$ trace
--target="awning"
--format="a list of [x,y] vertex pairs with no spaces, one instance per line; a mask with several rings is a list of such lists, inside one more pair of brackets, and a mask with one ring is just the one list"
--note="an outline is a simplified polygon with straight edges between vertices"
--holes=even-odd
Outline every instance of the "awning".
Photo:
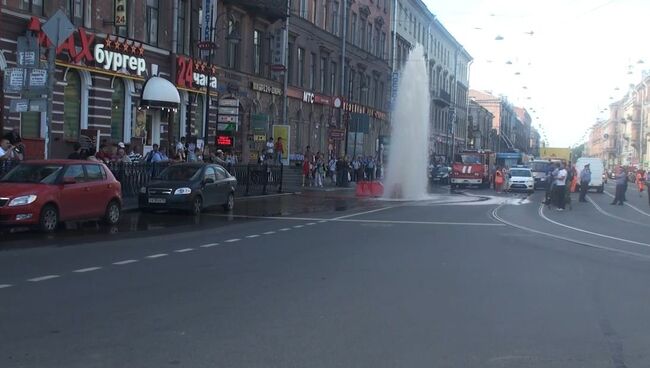
[[141,107],[154,108],[166,108],[175,109],[179,107],[180,103],[180,96],[176,87],[169,81],[161,77],[154,76],[148,79],[145,83],[142,89],[140,104]]

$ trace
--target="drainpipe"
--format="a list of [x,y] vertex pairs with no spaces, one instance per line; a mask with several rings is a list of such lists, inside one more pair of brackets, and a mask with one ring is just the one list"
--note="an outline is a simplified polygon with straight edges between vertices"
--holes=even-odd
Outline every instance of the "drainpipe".
[[[176,73],[176,67],[175,58],[178,51],[178,22],[177,22],[179,10],[178,8],[179,4],[179,0],[173,0],[172,19],[172,43],[171,48],[172,52],[170,55],[171,72],[171,77],[175,79]],[[177,113],[170,109],[168,116],[168,126],[167,130],[168,152],[171,157],[174,148],[175,149],[173,145],[175,137],[174,138],[173,133],[174,115]],[[180,109],[180,103],[179,105],[179,111]],[[178,113],[180,114],[180,110]],[[179,121],[180,124],[180,118]]]
[[[341,100],[345,98],[344,94],[345,88],[345,64],[346,54],[347,32],[348,27],[347,22],[347,16],[348,0],[343,0],[343,17],[341,45],[341,62],[340,60],[341,68],[341,81],[339,91],[340,91],[339,95]],[[343,128],[344,114],[343,103],[339,109],[339,117],[340,127]],[[345,142],[344,152],[347,154],[347,150],[348,132],[346,127],[345,134],[346,134],[344,142]],[[340,156],[340,149],[339,154]]]
[[[283,52],[282,59],[284,63],[285,68],[283,82],[283,103],[282,120],[284,125],[288,125],[288,97],[287,93],[288,85],[288,72],[289,74],[288,65],[289,65],[288,58],[288,44],[289,38],[288,34],[291,2],[287,1],[286,18],[283,34]],[[287,146],[287,150],[291,149]]]

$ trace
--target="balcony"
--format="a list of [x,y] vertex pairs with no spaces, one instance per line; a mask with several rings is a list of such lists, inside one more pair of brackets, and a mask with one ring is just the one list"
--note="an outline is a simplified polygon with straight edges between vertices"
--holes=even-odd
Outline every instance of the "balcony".
[[451,105],[451,97],[450,93],[443,90],[444,89],[439,89],[436,94],[436,91],[433,91],[431,94],[433,101],[438,105],[442,107],[447,107]]

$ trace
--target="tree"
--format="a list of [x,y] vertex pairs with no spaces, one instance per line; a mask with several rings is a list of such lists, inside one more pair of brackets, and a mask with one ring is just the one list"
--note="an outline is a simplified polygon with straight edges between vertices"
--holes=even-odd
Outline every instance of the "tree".
[[573,160],[575,160],[583,156],[585,145],[584,143],[572,148],[572,152],[571,150]]

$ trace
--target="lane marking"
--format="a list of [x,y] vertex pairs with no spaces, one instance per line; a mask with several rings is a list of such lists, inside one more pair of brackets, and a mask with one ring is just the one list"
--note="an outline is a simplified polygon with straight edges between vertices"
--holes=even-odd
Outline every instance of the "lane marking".
[[290,231],[292,229],[288,228],[281,228],[283,229],[279,229],[279,231],[284,231],[282,232],[286,231]]
[[245,237],[247,238],[256,238],[260,236],[259,234],[252,234],[254,235],[249,235]]
[[503,206],[499,206],[492,211],[492,215],[496,220],[501,222],[509,226],[525,231],[557,239],[562,240],[579,245],[587,247],[601,250],[610,252],[617,253],[648,259],[650,260],[650,255],[647,255],[608,247],[599,245],[554,234],[541,231],[531,228],[513,223],[505,220],[498,215],[498,210]]
[[213,247],[219,245],[219,243],[210,243],[208,244],[204,244],[199,246],[199,247],[204,248],[208,248]]
[[346,215],[337,217],[328,220],[339,220],[357,216],[359,216],[367,214],[374,213],[394,208],[399,207],[405,206],[407,204],[401,204],[403,205],[396,206],[392,206],[384,207],[372,210]]
[[44,276],[34,278],[28,279],[27,280],[27,281],[34,282],[38,282],[52,279],[61,277],[58,275],[48,275]]
[[598,233],[583,229],[563,224],[556,221],[552,220],[545,215],[543,210],[545,205],[541,205],[538,212],[541,217],[547,221],[559,226],[567,228],[576,231],[613,240],[619,241],[631,244],[643,246],[650,247],[650,244],[643,243],[631,240],[616,237],[604,234]]
[[89,268],[85,268],[74,270],[73,272],[77,273],[81,273],[90,272],[102,269],[102,267],[87,267]]
[[318,223],[325,223],[328,221],[326,220],[319,220]]
[[271,216],[266,216],[244,215],[230,215],[214,213],[207,213],[203,215],[207,215],[217,217],[239,218],[250,219],[260,219],[279,220],[283,220],[306,221],[314,221],[323,220],[322,218],[302,217],[293,217]]
[[128,259],[130,260],[125,260],[112,263],[114,265],[124,265],[134,263],[139,261],[134,259]]
[[594,200],[587,196],[587,200],[602,214],[609,217],[617,219],[621,221],[629,223],[646,227],[650,227],[650,225],[638,222],[621,217],[618,216],[610,213],[601,208]]
[[315,222],[311,222],[304,225],[309,226],[316,225],[316,223]]
[[296,228],[301,228],[305,226],[303,225],[296,225],[292,227]]
[[498,223],[482,223],[460,222],[429,221],[410,221],[388,220],[375,220],[353,219],[345,219],[341,220],[336,220],[336,222],[364,223],[375,223],[398,224],[410,224],[433,225],[446,225],[469,226],[498,226],[496,227],[504,226],[504,224]]
[[263,233],[265,235],[271,235],[277,233],[274,231],[268,231]]
[[14,285],[8,284],[0,284],[0,289],[12,287]]
[[185,248],[183,249],[178,249],[173,251],[177,253],[182,253],[189,252],[194,250],[194,248]]
[[159,253],[161,254],[155,254],[147,256],[146,257],[146,258],[151,259],[153,259],[167,256],[169,254],[163,253]]
[[236,242],[242,240],[238,238],[232,238],[234,239],[230,239],[223,241],[226,243],[231,243]]
[[[650,217],[650,213],[648,213],[628,203],[628,201],[624,201],[624,204],[637,212],[646,216]],[[612,198],[615,198],[615,195],[613,195],[606,191],[603,192]]]

